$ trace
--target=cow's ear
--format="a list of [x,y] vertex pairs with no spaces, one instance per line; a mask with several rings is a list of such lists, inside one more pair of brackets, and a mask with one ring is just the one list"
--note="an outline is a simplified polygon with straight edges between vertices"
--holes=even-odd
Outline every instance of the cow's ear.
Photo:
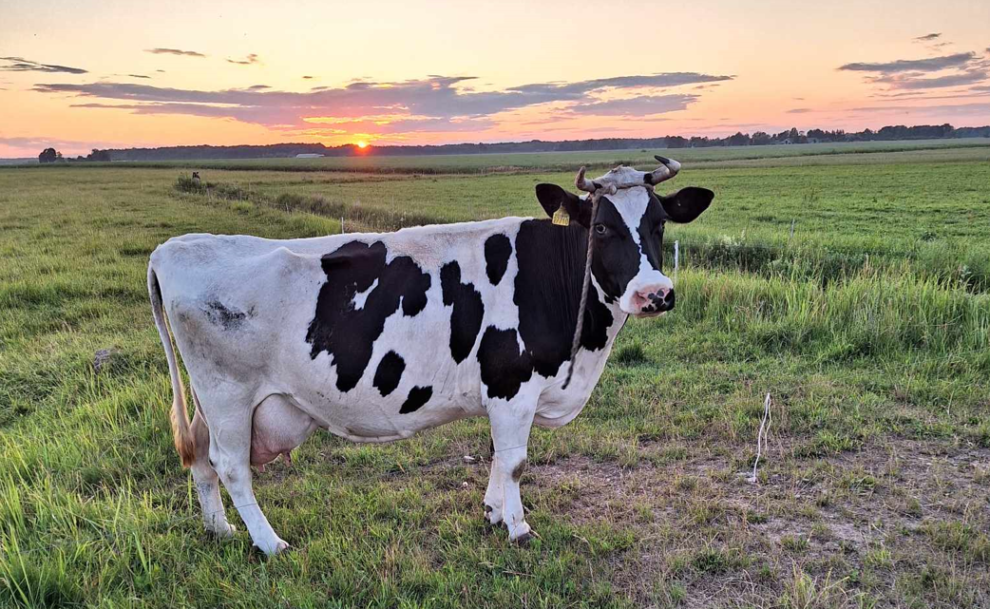
[[541,206],[551,219],[562,205],[572,221],[576,221],[587,229],[590,225],[591,217],[591,208],[590,203],[554,184],[541,183],[536,186],[536,194]]
[[670,195],[660,197],[661,204],[669,220],[678,223],[688,223],[693,221],[707,209],[714,197],[714,192],[705,188],[693,187],[686,187]]

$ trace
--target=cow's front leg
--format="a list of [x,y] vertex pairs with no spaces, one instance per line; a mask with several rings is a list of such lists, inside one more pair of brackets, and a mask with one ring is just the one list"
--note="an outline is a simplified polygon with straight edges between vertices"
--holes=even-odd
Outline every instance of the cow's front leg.
[[520,480],[526,466],[528,440],[535,412],[536,398],[522,400],[518,398],[506,403],[494,404],[488,409],[495,452],[495,463],[493,467],[489,490],[496,494],[501,488],[501,520],[508,528],[510,540],[523,544],[527,543],[532,536],[531,528],[526,522],[520,492]]

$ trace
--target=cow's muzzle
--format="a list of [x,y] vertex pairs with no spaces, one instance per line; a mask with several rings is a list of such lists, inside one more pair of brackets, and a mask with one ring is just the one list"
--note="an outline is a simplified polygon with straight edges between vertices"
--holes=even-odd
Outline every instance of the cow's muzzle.
[[675,294],[673,289],[661,288],[662,289],[638,292],[633,296],[632,303],[638,311],[635,315],[640,316],[649,317],[661,314],[674,308],[675,304]]

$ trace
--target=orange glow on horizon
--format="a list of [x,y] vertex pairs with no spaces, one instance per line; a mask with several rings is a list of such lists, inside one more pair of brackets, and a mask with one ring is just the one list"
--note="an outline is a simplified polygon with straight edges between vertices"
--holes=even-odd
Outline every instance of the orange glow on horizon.
[[363,149],[367,148],[368,144],[366,141],[360,140],[362,141],[357,141],[356,144],[358,148]]

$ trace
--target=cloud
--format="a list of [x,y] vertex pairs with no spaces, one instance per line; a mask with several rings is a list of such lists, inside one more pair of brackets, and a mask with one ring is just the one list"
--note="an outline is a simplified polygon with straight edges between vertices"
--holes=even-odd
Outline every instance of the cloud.
[[631,98],[595,102],[579,103],[570,108],[570,112],[602,116],[646,116],[683,110],[700,98],[698,95],[684,94],[671,94],[658,96],[643,96]]
[[146,75],[134,74],[128,74],[127,76],[134,78],[143,79],[151,79],[151,77]]
[[924,59],[904,60],[876,63],[852,63],[841,66],[839,70],[854,71],[872,73],[866,76],[865,81],[869,84],[886,86],[886,91],[922,91],[936,89],[959,87],[983,82],[990,79],[990,61],[982,58],[973,52],[967,52]]
[[888,62],[877,63],[859,62],[842,65],[838,69],[844,71],[878,72],[884,74],[913,71],[924,72],[934,72],[953,67],[965,65],[976,57],[975,53],[969,52],[931,58],[910,60],[899,60]]
[[361,79],[336,87],[317,87],[301,92],[274,90],[267,85],[256,85],[243,89],[207,90],[181,89],[126,82],[58,83],[39,83],[32,88],[36,92],[74,97],[73,107],[123,111],[144,115],[169,114],[233,120],[285,131],[318,129],[328,125],[338,128],[345,124],[351,133],[453,132],[486,129],[507,118],[514,111],[545,105],[556,113],[564,113],[570,116],[635,117],[641,121],[662,119],[649,117],[682,110],[701,99],[701,93],[665,93],[664,89],[699,83],[727,81],[734,77],[702,74],[692,72],[626,76],[571,82],[547,82],[526,84],[499,90],[480,91],[470,88],[476,77],[432,75],[426,78],[389,82]]
[[808,108],[797,108],[789,110],[785,113],[792,114],[801,114],[813,112],[813,110]]
[[925,42],[933,41],[941,36],[941,33],[931,33],[926,35],[914,38],[913,39],[914,41]]
[[6,66],[0,66],[0,71],[15,72],[33,72],[52,73],[85,74],[89,72],[84,69],[52,64],[44,64],[18,57],[0,57],[0,61],[6,62]]
[[898,75],[892,76],[886,76],[874,79],[873,82],[887,84],[895,89],[904,90],[915,90],[954,87],[982,82],[990,76],[986,70],[975,69],[953,74],[931,78],[921,78],[909,75],[902,76]]
[[[588,114],[596,109],[613,114],[622,104],[601,100],[592,95],[605,91],[617,91],[680,85],[695,82],[729,80],[733,77],[686,73],[608,78],[570,83],[538,83],[518,86],[498,91],[471,91],[459,89],[457,85],[474,79],[467,76],[454,77],[434,76],[424,79],[393,82],[357,81],[335,88],[315,88],[308,92],[233,89],[213,91],[167,88],[141,84],[100,82],[84,84],[40,83],[33,88],[38,92],[107,100],[127,101],[136,104],[171,104],[169,111],[188,110],[190,114],[204,115],[253,116],[252,122],[270,123],[266,114],[277,115],[280,123],[287,113],[294,113],[301,119],[307,116],[357,117],[388,112],[437,118],[476,117],[552,102],[571,102],[582,106],[581,112]],[[697,96],[673,97],[646,95],[647,101],[638,102],[642,108],[666,112],[672,110],[666,104],[687,104]],[[196,105],[205,105],[207,109],[195,110]]]
[[257,54],[249,54],[245,59],[241,60],[236,60],[228,58],[225,60],[229,63],[239,65],[251,65],[255,64],[260,63],[260,61]]
[[169,48],[156,48],[152,49],[146,49],[146,52],[158,55],[170,55],[190,57],[201,58],[205,58],[206,55],[198,52],[192,51]]
[[314,77],[310,75],[306,75],[302,76],[302,79],[307,79],[305,80],[313,79]]

